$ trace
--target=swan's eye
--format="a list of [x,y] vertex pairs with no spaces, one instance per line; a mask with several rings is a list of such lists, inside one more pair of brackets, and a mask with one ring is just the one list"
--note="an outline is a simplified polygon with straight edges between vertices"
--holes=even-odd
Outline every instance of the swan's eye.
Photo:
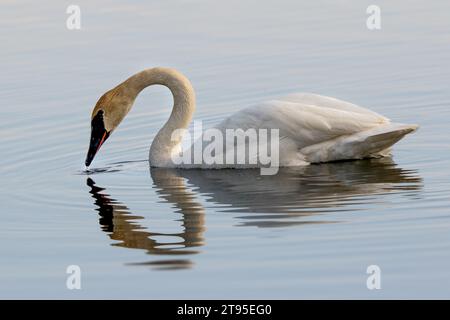
[[103,121],[104,111],[100,109],[97,113],[92,120],[93,121],[96,119],[102,119]]

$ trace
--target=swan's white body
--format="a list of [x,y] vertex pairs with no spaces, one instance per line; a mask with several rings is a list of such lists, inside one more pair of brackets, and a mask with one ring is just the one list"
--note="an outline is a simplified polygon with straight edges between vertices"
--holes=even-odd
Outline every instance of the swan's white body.
[[[225,129],[279,129],[279,166],[298,166],[312,163],[383,156],[388,155],[390,147],[405,135],[417,129],[418,125],[410,125],[391,123],[389,119],[372,111],[344,101],[320,95],[299,93],[277,100],[270,101],[244,109],[231,115],[215,127],[226,135]],[[247,158],[244,165],[208,163],[203,162],[195,165],[175,164],[172,156],[179,153],[182,140],[181,136],[174,139],[174,130],[187,128],[195,110],[195,93],[188,79],[176,70],[169,68],[151,68],[137,73],[101,97],[93,111],[92,116],[93,121],[90,148],[86,162],[89,165],[99,148],[112,131],[116,128],[131,108],[136,97],[144,88],[156,84],[167,86],[172,92],[174,99],[174,106],[169,119],[155,137],[150,148],[149,160],[151,165],[157,167],[194,167],[207,169],[211,168],[250,167],[260,166],[260,163],[251,165]],[[227,144],[236,142],[224,141],[223,153],[235,147],[226,148]]]
[[296,93],[277,100],[273,100],[240,110],[224,120],[215,127],[223,132],[227,129],[252,128],[279,129],[280,135],[279,146],[280,166],[298,166],[313,163],[386,156],[390,154],[390,147],[405,135],[417,129],[418,125],[409,125],[393,123],[387,118],[372,111],[344,101],[320,95],[307,93]]

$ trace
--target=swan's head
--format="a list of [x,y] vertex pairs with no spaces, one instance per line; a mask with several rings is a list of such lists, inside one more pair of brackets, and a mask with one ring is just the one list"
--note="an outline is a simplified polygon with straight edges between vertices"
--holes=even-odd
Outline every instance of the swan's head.
[[99,149],[117,127],[126,115],[132,106],[133,100],[125,89],[119,86],[105,93],[97,102],[92,112],[91,119],[91,135],[89,147],[85,163],[87,167],[90,165]]

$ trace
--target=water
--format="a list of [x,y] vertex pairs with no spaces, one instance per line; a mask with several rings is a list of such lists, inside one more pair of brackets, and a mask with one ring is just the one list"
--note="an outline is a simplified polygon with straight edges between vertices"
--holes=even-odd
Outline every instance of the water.
[[[365,27],[366,8],[373,1],[318,1],[301,3],[297,1],[178,1],[122,3],[109,0],[95,2],[77,1],[82,10],[82,31],[66,30],[66,4],[53,1],[3,1],[0,16],[1,63],[0,172],[1,176],[0,289],[1,298],[440,298],[450,298],[450,193],[449,92],[450,74],[448,1],[376,2],[382,8],[382,30],[370,31]],[[344,99],[370,108],[400,122],[421,124],[421,130],[396,144],[393,159],[344,162],[281,170],[277,176],[261,177],[256,170],[185,171],[148,168],[147,160],[149,143],[170,112],[171,96],[166,88],[147,88],[138,98],[133,110],[101,150],[88,175],[83,166],[89,137],[91,109],[100,95],[140,69],[158,65],[176,67],[191,79],[197,92],[198,106],[195,117],[209,126],[241,107],[297,91],[315,92]],[[77,264],[82,269],[82,290],[66,289],[66,267]],[[374,263],[382,269],[382,290],[368,290],[366,268]]]

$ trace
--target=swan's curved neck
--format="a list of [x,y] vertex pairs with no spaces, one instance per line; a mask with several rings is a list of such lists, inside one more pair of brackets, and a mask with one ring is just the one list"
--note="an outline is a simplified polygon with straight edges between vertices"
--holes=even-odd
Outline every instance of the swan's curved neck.
[[191,121],[195,108],[195,94],[192,86],[189,80],[183,75],[174,69],[157,67],[145,70],[138,73],[128,79],[123,83],[131,90],[131,94],[136,96],[145,88],[151,85],[163,85],[169,88],[173,96],[174,105],[169,119],[159,131],[155,137],[150,148],[150,154],[149,158],[152,166],[170,166],[172,153],[177,151],[181,143],[182,135],[176,138],[172,137],[172,133],[177,129],[186,129]]

